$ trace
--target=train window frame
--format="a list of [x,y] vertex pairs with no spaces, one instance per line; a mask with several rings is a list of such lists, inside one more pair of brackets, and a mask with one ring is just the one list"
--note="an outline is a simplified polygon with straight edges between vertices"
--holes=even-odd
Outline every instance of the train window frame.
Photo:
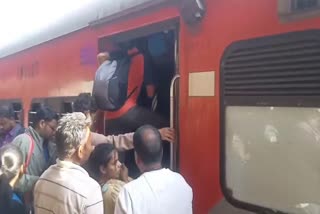
[[[65,105],[66,103],[70,103],[72,112],[73,112],[73,103],[77,98],[78,96],[60,96],[58,97],[49,97],[33,98],[30,104],[28,115],[28,124],[31,125],[32,125],[32,116],[30,115],[35,114],[36,107],[37,108],[43,105],[48,106],[54,110],[60,117],[64,115],[66,113],[71,113],[70,111],[66,112],[64,111]],[[52,101],[56,103],[56,105],[52,105]],[[34,107],[33,109],[33,105],[36,105],[35,109]]]
[[316,0],[318,1],[316,6],[317,7],[304,9],[294,8],[294,4],[297,4],[297,2],[295,2],[300,0],[278,0],[278,13],[279,17],[282,22],[289,22],[304,19],[309,18],[313,18],[319,16],[320,16],[320,0]]
[[[251,77],[250,81],[257,77],[253,77],[256,69],[251,69],[252,74],[247,68],[232,67],[234,64],[228,64],[228,58],[232,60],[231,63],[241,63],[242,59],[252,63],[253,62],[244,57],[250,56],[257,57],[257,53],[253,51],[258,51],[258,47],[267,48],[261,53],[265,54],[263,60],[267,57],[279,57],[280,52],[282,47],[277,46],[281,41],[284,45],[297,44],[304,46],[305,43],[300,44],[301,41],[316,41],[320,47],[320,30],[308,30],[306,31],[294,32],[251,39],[243,41],[238,41],[233,43],[227,47],[221,59],[220,78],[220,129],[220,181],[222,192],[229,203],[239,208],[261,213],[285,213],[285,212],[271,208],[264,207],[254,204],[249,203],[233,197],[232,190],[228,189],[226,169],[227,165],[226,138],[226,111],[227,107],[245,106],[262,107],[307,107],[320,108],[320,89],[317,85],[316,91],[308,93],[301,90],[297,92],[292,93],[283,89],[279,91],[273,91],[275,86],[271,89],[265,88],[250,89],[255,91],[245,90],[237,85],[234,87],[233,83],[240,84],[249,84],[245,78],[246,75]],[[278,70],[266,72],[265,71],[257,75],[274,75],[278,78],[280,74]],[[238,55],[241,49],[248,51],[243,55]],[[235,72],[242,72],[246,74],[239,80],[240,73]],[[274,48],[279,48],[280,51],[275,53]],[[235,91],[235,88],[241,88],[240,91]],[[285,54],[290,54],[289,48]],[[319,72],[315,71],[317,76],[319,78]],[[243,57],[240,60],[235,57]],[[228,68],[229,74],[226,73]],[[268,94],[268,90],[272,91]],[[230,74],[235,75],[230,77]],[[236,54],[232,56],[233,52]],[[261,83],[263,86],[265,83]],[[252,85],[246,89],[252,87]],[[233,68],[234,70],[229,69]]]
[[[24,115],[23,100],[20,98],[15,98],[11,99],[0,99],[0,105],[12,105],[12,108],[13,106],[15,112],[16,122],[20,123],[23,127],[24,123],[24,119],[25,121]],[[20,111],[16,111],[15,106],[16,104],[20,105],[21,108]],[[19,112],[21,114],[20,116],[21,117],[19,122],[19,120],[18,116]]]

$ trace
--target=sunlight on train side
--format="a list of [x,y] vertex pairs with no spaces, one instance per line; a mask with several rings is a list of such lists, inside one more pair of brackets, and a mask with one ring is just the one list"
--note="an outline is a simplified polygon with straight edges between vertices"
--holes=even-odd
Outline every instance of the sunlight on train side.
[[0,2],[0,24],[1,28],[0,41],[0,50],[5,47],[15,42],[17,42],[32,34],[40,32],[46,30],[50,26],[63,21],[67,17],[88,6],[97,0],[29,0],[25,1],[21,0],[4,0]]

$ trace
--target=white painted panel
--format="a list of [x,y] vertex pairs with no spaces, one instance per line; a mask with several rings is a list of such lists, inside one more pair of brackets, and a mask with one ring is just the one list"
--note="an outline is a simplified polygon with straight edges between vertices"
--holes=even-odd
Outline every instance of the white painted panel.
[[206,96],[204,97],[211,96],[215,96],[215,72],[213,71],[209,71],[207,72],[202,72],[190,73],[189,76],[189,96],[196,96],[201,97]]

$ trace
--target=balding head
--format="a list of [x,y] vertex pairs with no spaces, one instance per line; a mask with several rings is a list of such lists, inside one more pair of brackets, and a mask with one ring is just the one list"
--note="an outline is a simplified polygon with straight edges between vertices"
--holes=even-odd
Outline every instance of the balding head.
[[161,164],[163,152],[161,136],[158,130],[152,126],[148,125],[147,125],[140,127],[134,134],[133,140],[134,144],[134,148],[137,156],[142,161],[145,166],[147,166],[159,163]]
[[99,64],[100,65],[107,60],[111,59],[110,58],[110,56],[108,52],[102,52],[104,53],[100,53],[97,55],[97,59]]

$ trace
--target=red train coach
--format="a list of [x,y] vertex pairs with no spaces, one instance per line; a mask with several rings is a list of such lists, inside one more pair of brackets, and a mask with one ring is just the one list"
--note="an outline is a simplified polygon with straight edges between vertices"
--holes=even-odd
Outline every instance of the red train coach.
[[[289,182],[290,178],[284,179],[282,176],[294,174],[292,170],[299,169],[299,162],[287,162],[277,165],[283,155],[291,154],[285,146],[278,148],[277,125],[270,125],[272,148],[261,147],[253,142],[259,142],[264,145],[263,136],[255,135],[263,125],[249,117],[254,114],[257,121],[267,120],[262,115],[268,115],[269,119],[284,116],[283,123],[291,123],[285,119],[311,109],[317,110],[319,97],[319,56],[320,0],[312,0],[150,0],[122,1],[118,0],[110,4],[99,2],[90,9],[69,17],[62,24],[7,48],[0,52],[0,103],[13,102],[17,111],[23,111],[24,125],[28,124],[30,112],[41,102],[48,103],[61,113],[70,111],[73,98],[82,92],[91,92],[94,75],[97,66],[95,57],[99,50],[111,42],[125,41],[159,32],[173,32],[174,53],[176,69],[171,86],[171,121],[178,133],[178,140],[176,144],[172,162],[174,168],[183,174],[194,190],[194,213],[238,213],[227,203],[223,202],[224,195],[233,205],[255,211],[265,209],[272,211],[300,213],[295,209],[311,206],[312,199],[302,200],[306,194],[302,189],[313,190],[307,185],[289,193],[298,197],[293,198],[285,194],[289,189],[299,184],[297,179]],[[297,155],[300,161],[314,162],[302,155]],[[307,181],[312,185],[318,176],[314,174],[315,178]],[[251,129],[252,139],[246,135]],[[318,118],[318,114],[312,113],[312,118]],[[310,153],[313,147],[307,146]],[[271,114],[269,109],[277,111]],[[278,201],[272,200],[273,195]],[[271,164],[269,159],[275,159]],[[295,172],[310,172],[296,170]]]

